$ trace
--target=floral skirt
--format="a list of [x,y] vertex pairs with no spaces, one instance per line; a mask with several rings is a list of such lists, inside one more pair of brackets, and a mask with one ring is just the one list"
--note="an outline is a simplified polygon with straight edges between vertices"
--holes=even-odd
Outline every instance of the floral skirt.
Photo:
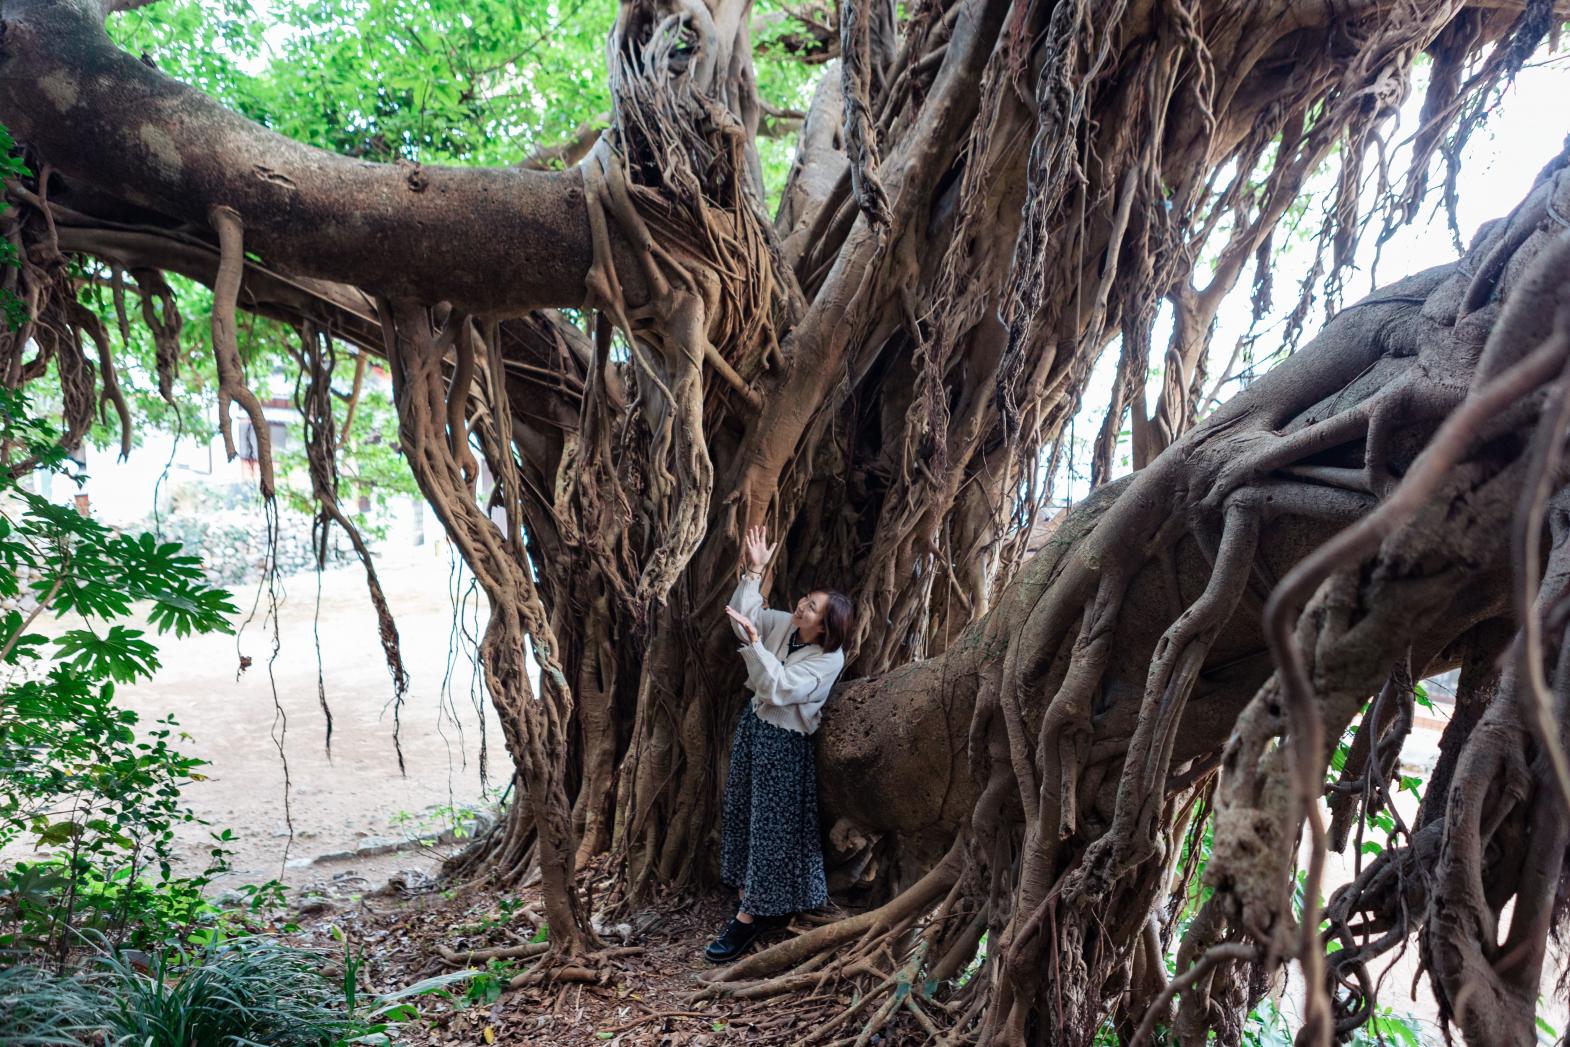
[[828,900],[818,823],[814,752],[811,737],[762,721],[748,705],[735,729],[725,794],[722,855],[722,881],[742,890],[741,910],[755,916],[775,916],[819,908]]

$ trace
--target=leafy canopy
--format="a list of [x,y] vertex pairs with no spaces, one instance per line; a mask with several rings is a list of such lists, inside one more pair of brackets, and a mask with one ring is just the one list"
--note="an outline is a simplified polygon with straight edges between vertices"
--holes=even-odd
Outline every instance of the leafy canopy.
[[[163,70],[283,135],[343,154],[381,161],[487,165],[515,164],[536,151],[569,140],[581,124],[602,122],[610,107],[604,47],[618,7],[613,0],[320,0],[248,4],[238,0],[172,0],[124,14],[110,23],[115,40],[133,53],[145,53]],[[819,70],[764,48],[756,59],[760,95],[775,110],[804,110]],[[770,193],[777,193],[789,161],[789,139],[760,141]],[[789,13],[779,0],[761,0],[754,10],[763,19]]]

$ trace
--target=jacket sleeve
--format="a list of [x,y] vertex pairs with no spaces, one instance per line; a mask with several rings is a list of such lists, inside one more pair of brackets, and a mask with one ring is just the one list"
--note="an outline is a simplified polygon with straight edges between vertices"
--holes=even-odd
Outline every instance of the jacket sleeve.
[[[728,604],[753,621],[759,628],[761,632],[765,626],[779,624],[782,620],[788,622],[791,615],[785,612],[764,608],[758,580],[743,575]],[[743,641],[747,640],[746,635],[738,624],[727,619],[736,637]]]
[[843,668],[844,657],[842,652],[825,652],[787,666],[760,643],[753,643],[740,649],[748,670],[748,685],[762,702],[778,706],[818,703],[826,697]]

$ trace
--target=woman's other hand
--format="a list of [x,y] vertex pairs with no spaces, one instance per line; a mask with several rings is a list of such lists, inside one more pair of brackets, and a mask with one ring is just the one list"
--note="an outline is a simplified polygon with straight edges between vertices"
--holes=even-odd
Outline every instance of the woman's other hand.
[[759,641],[759,634],[757,628],[751,620],[728,604],[725,608],[727,615],[746,633],[750,643],[755,643]]
[[749,528],[743,543],[743,555],[747,571],[754,574],[760,574],[773,556],[776,546],[768,543],[766,528],[759,525]]

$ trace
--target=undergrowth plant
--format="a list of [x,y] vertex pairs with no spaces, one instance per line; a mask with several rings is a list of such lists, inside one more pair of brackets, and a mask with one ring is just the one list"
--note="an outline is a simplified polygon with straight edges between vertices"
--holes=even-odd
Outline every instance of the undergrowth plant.
[[24,837],[48,856],[42,861],[18,862],[0,875],[0,948],[45,948],[63,959],[81,930],[92,929],[145,946],[191,925],[203,905],[200,892],[223,859],[223,838],[213,841],[208,872],[192,878],[175,875],[175,826],[196,820],[180,796],[183,785],[202,778],[204,762],[179,751],[185,737],[172,717],[144,726],[136,713],[116,702],[116,687],[150,679],[159,667],[158,649],[137,622],[142,616],[157,634],[229,632],[230,594],[205,582],[198,558],[149,535],[118,534],[68,505],[60,505],[24,487],[25,474],[37,469],[64,473],[59,436],[18,391],[0,389],[0,596],[16,602],[0,622],[0,846]]
[[145,1047],[342,1047],[390,1043],[398,1025],[418,1018],[415,998],[432,996],[461,1001],[448,987],[469,979],[476,972],[462,971],[427,979],[393,993],[366,996],[358,990],[360,959],[346,944],[338,978],[329,975],[325,956],[260,937],[242,937],[190,950],[172,949],[146,959],[109,949],[100,939],[91,939],[92,955],[77,969],[61,974],[27,962],[0,968],[0,1042],[10,1047],[93,1044]]

